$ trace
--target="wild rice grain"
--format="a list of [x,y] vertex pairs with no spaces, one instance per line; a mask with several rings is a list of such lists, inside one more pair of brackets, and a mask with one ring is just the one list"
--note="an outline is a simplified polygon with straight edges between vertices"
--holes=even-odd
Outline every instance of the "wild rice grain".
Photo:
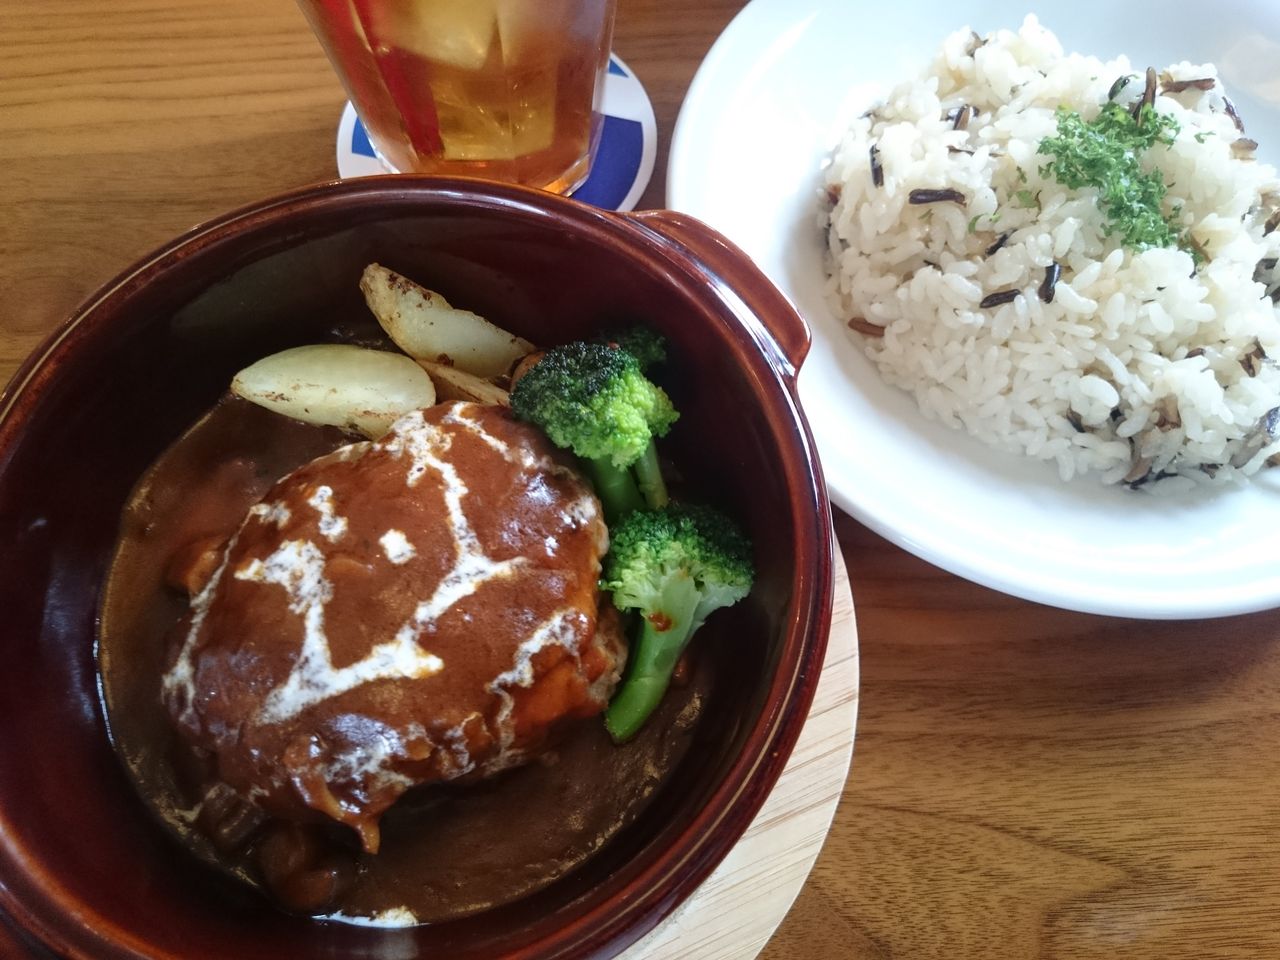
[[1061,265],[1054,261],[1045,270],[1045,277],[1038,290],[1038,295],[1041,301],[1048,304],[1053,302],[1055,296],[1057,283],[1061,275]]
[[908,203],[915,205],[923,205],[944,202],[952,202],[963,206],[967,202],[964,194],[954,189],[949,188],[945,189],[912,189],[908,196]]
[[1021,291],[1014,289],[1007,289],[990,294],[984,297],[979,303],[979,307],[985,309],[1011,303],[1020,295]]

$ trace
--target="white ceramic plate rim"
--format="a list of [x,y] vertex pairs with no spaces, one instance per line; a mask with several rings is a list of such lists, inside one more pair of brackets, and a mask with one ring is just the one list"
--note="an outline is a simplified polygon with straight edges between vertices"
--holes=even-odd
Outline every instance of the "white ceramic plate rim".
[[[800,389],[836,504],[902,547],[956,574],[1016,596],[1075,610],[1145,618],[1190,618],[1233,614],[1280,606],[1280,555],[1272,533],[1280,528],[1280,478],[1269,474],[1248,486],[1156,497],[1084,480],[1061,484],[1053,466],[1002,454],[920,415],[912,398],[884,384],[822,298],[821,233],[817,226],[820,164],[848,120],[891,85],[921,70],[946,34],[967,24],[982,31],[1019,25],[1028,9],[1008,0],[967,0],[944,13],[929,3],[870,6],[850,0],[753,0],[724,31],[695,76],[675,127],[668,176],[668,206],[701,218],[740,244],[791,299],[814,330],[814,347],[800,374]],[[1067,48],[1109,59],[1125,52],[1139,65],[1216,61],[1264,159],[1280,158],[1280,6],[1261,0],[1225,0],[1209,5],[1170,0],[1154,18],[1150,7],[1080,0],[1069,11],[1043,17]]]

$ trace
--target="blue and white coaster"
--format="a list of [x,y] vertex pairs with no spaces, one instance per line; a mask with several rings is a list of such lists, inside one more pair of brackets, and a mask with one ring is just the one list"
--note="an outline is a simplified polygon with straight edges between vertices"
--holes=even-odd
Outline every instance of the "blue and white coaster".
[[[653,109],[646,91],[634,74],[616,55],[611,55],[604,86],[603,105],[604,120],[601,140],[589,177],[572,195],[576,199],[607,209],[625,211],[633,209],[650,180],[656,157],[656,124]],[[337,137],[337,165],[340,178],[381,175],[389,172],[378,157],[352,104],[347,102],[340,120]]]

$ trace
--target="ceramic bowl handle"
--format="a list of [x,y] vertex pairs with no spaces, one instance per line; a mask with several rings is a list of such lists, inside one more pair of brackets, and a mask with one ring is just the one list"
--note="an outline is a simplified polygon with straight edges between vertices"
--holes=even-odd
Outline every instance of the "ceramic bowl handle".
[[655,210],[626,214],[629,218],[682,248],[712,282],[728,288],[734,299],[745,305],[747,314],[741,317],[748,325],[762,325],[779,359],[793,380],[809,350],[811,341],[810,329],[789,301],[760,270],[743,250],[715,230],[690,215],[668,210]]

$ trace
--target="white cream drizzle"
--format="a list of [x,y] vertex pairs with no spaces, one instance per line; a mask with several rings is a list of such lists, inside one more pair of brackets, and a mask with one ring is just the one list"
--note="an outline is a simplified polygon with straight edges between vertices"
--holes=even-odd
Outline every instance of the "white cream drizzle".
[[369,441],[358,441],[339,448],[328,455],[340,462],[347,462],[362,457],[374,444]]
[[291,513],[288,507],[281,502],[254,504],[249,511],[249,516],[255,517],[265,524],[273,524],[278,528],[283,528],[291,518]]
[[484,583],[490,580],[508,576],[527,561],[521,557],[495,562],[479,552],[465,553],[456,560],[454,566],[442,579],[430,597],[418,603],[409,622],[402,626],[397,634],[398,639],[413,641],[436,622],[451,607],[474,592]]
[[415,486],[429,467],[439,474],[444,486],[443,494],[452,535],[457,553],[453,567],[442,577],[431,597],[419,602],[409,623],[405,624],[396,636],[403,640],[414,640],[452,606],[473,593],[488,580],[508,576],[527,561],[523,556],[496,562],[485,554],[463,508],[462,500],[470,491],[451,463],[436,456],[434,451],[446,452],[450,444],[448,435],[426,424],[419,410],[400,419],[398,433],[387,442],[386,447],[392,453],[407,452],[413,461],[406,478],[408,486]]
[[[405,741],[392,727],[379,723],[376,735],[368,736],[369,731],[355,744],[345,751],[336,754],[328,765],[326,779],[331,782],[355,782],[367,784],[375,789],[392,785],[407,789],[415,784],[414,780],[394,770],[391,764],[404,755]],[[362,718],[366,724],[373,722],[371,718]]]
[[400,529],[391,528],[380,538],[379,542],[384,554],[391,563],[397,565],[403,565],[413,558],[417,553],[416,549]]
[[471,757],[465,732],[468,723],[481,720],[480,714],[473,712],[461,722],[445,731],[442,738],[445,745],[449,750],[455,766],[454,776],[462,776],[475,768],[475,764]]
[[192,600],[190,605],[192,614],[187,633],[174,664],[162,679],[162,690],[166,699],[172,700],[177,696],[181,697],[181,709],[177,719],[185,726],[193,725],[195,720],[195,698],[194,685],[195,673],[193,657],[199,632],[206,618],[214,594],[226,570],[230,555],[239,539],[240,531],[236,532],[224,548],[220,563],[203,588]]
[[319,533],[332,543],[336,542],[347,532],[348,522],[346,518],[336,514],[333,498],[333,489],[327,485],[319,485],[314,491],[312,495],[307,501],[320,515],[318,525]]
[[349,915],[339,912],[319,917],[318,919],[333,921],[359,926],[389,928],[402,928],[416,925],[418,920],[415,914],[406,906],[398,906],[383,910],[371,916]]
[[405,477],[407,486],[414,488],[425,474],[428,467],[443,463],[432,449],[439,453],[447,453],[453,439],[442,431],[428,427],[421,410],[410,412],[396,421],[392,432],[380,445],[386,452],[394,457],[400,457],[407,453],[412,461]]
[[[517,464],[524,472],[539,475],[577,476],[572,471],[550,456],[535,456],[526,448],[518,448],[514,457],[511,446],[489,433],[477,422],[464,414],[474,408],[472,404],[457,404],[443,419],[444,423],[455,424],[464,428],[484,442],[509,462]],[[588,493],[574,500],[559,512],[559,519],[571,528],[581,529],[595,522],[599,516],[599,506],[596,498]],[[608,551],[608,532],[601,524],[596,546],[600,554]],[[552,536],[543,541],[548,554],[554,556],[559,544]],[[540,492],[548,503],[551,499],[549,491],[529,490],[526,494],[537,499]]]
[[[445,416],[442,422],[460,426],[472,433],[507,460],[511,459],[509,445],[495,437],[482,428],[479,423],[464,414],[470,410],[470,406],[466,404],[456,404]],[[532,461],[532,456],[526,451],[521,451],[524,455],[522,459]]]
[[566,523],[579,529],[595,521],[599,514],[596,498],[589,496],[583,496],[572,502],[561,511],[561,519]]
[[535,456],[527,447],[520,447],[513,453],[511,446],[489,433],[478,422],[464,414],[475,408],[473,404],[459,403],[443,419],[443,423],[454,424],[464,428],[481,440],[506,460],[517,465],[526,472],[534,472],[558,475],[572,474],[571,470],[547,455]]
[[514,738],[511,716],[515,702],[508,688],[513,686],[528,687],[534,682],[533,656],[544,648],[554,645],[562,646],[576,658],[580,659],[573,622],[580,612],[572,609],[564,609],[554,613],[542,624],[516,650],[513,666],[493,679],[487,686],[488,691],[499,697],[501,702],[496,720],[500,753],[485,768],[493,770],[505,767],[504,757]]
[[325,557],[311,541],[291,540],[283,543],[265,560],[252,559],[235,572],[236,579],[283,586],[288,593],[291,611],[302,616],[304,628],[302,649],[286,681],[272,690],[264,700],[257,717],[260,723],[277,723],[290,719],[306,708],[372,681],[384,679],[417,679],[437,673],[445,667],[441,658],[420,649],[414,636],[405,637],[403,628],[393,640],[375,645],[364,658],[337,670],[333,665],[329,644],[325,633],[324,607],[332,597],[332,585],[324,575]]

